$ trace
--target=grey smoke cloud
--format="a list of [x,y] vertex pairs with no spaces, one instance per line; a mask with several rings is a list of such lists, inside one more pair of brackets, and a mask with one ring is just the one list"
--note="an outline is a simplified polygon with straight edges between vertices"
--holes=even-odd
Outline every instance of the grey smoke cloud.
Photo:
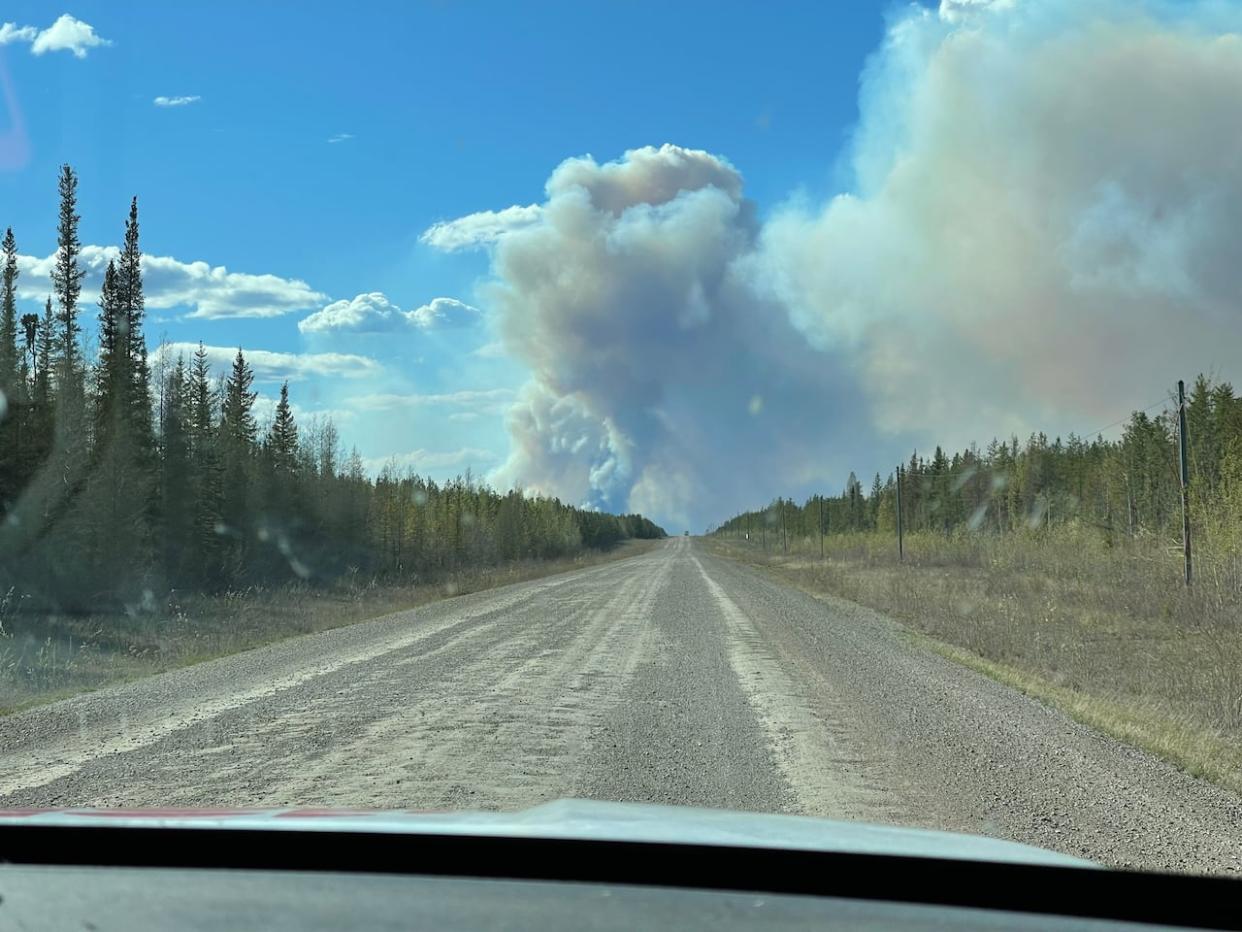
[[509,416],[512,452],[496,479],[605,508],[641,510],[677,526],[698,527],[726,501],[764,491],[786,490],[835,461],[826,439],[858,421],[857,408],[846,403],[833,355],[814,348],[794,329],[783,307],[760,299],[735,272],[736,262],[753,251],[760,230],[753,205],[742,198],[742,177],[726,159],[670,145],[634,150],[613,163],[571,158],[551,175],[539,221],[500,237],[493,252],[494,282],[484,291],[508,351],[530,367],[534,379]]
[[638,509],[693,528],[778,493],[841,486],[848,466],[884,470],[911,446],[960,445],[1015,431],[1091,429],[1157,399],[1171,381],[1209,368],[1231,378],[1242,330],[1242,162],[1242,5],[1098,0],[946,0],[937,13],[916,6],[896,17],[862,77],[851,190],[818,205],[792,198],[763,219],[744,196],[741,173],[722,156],[670,146],[637,149],[610,163],[571,158],[552,173],[545,202],[522,210],[521,223],[486,224],[493,276],[485,292],[508,351],[531,367],[532,382],[509,416],[513,452],[496,477],[605,507]]

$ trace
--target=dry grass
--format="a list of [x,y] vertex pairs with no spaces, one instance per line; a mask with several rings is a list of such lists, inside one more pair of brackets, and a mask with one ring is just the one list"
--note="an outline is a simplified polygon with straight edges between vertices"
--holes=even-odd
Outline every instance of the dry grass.
[[571,559],[520,562],[498,567],[458,571],[419,585],[386,585],[375,580],[346,582],[333,589],[290,587],[245,590],[212,597],[196,596],[124,615],[52,616],[23,614],[0,592],[0,715],[105,686],[261,646],[282,639],[348,625],[458,595],[542,577],[628,557],[654,547],[655,541],[633,540],[605,552],[593,552]]
[[833,594],[883,611],[929,638],[938,651],[1059,707],[1081,721],[1166,758],[1189,771],[1242,791],[1242,567],[1236,557],[1204,555],[1197,584],[1188,592],[1181,584],[1180,549],[1152,538],[1110,548],[1091,530],[1068,527],[1003,536],[919,534],[908,539],[906,563],[898,564],[892,536],[866,533],[829,538],[821,561],[818,540],[792,541],[789,553],[765,551],[755,543],[717,538],[713,544],[722,554],[757,565],[810,592]]

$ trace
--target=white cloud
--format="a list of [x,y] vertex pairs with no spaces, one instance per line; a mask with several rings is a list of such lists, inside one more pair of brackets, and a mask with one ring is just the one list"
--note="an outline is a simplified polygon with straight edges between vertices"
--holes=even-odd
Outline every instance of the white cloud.
[[362,332],[378,332],[396,329],[406,325],[403,312],[381,292],[358,294],[353,299],[336,301],[309,315],[298,322],[298,329],[304,333],[341,331]]
[[403,311],[380,292],[358,294],[352,299],[336,301],[309,315],[298,323],[301,333],[351,332],[356,333],[389,332],[410,327],[427,330],[469,326],[482,318],[478,309],[452,298],[440,297],[412,311]]
[[413,325],[424,330],[467,327],[477,323],[481,317],[481,313],[478,309],[452,298],[439,297],[407,314],[408,318]]
[[[171,257],[144,255],[142,260],[147,308],[152,309],[188,308],[190,318],[260,318],[280,316],[322,303],[328,297],[314,290],[304,281],[271,275],[231,272],[222,266],[212,266],[203,261],[183,262]],[[19,256],[19,297],[40,300],[51,292],[50,273],[56,257],[54,253],[46,257]],[[87,245],[82,248],[81,263],[87,274],[83,284],[83,301],[95,301],[107,261],[117,259],[120,250],[112,246]]]
[[[278,382],[286,380],[293,382],[318,377],[363,378],[382,374],[382,367],[374,360],[360,355],[336,353],[291,353],[247,349],[243,347],[242,352],[255,374],[256,381]],[[230,370],[237,352],[237,347],[205,345],[204,350],[215,373],[225,373]],[[186,342],[170,342],[162,345],[156,353],[172,360],[180,354],[189,360],[198,349],[198,344]]]
[[31,50],[35,55],[58,51],[70,51],[77,59],[85,58],[89,49],[98,47],[109,46],[112,42],[97,35],[92,26],[66,13],[61,15],[50,27],[42,30],[34,37]]
[[452,251],[479,247],[494,243],[507,233],[527,227],[539,220],[541,213],[540,205],[519,206],[515,205],[499,211],[481,211],[454,220],[435,223],[420,236],[420,242],[445,251]]
[[33,42],[39,31],[33,26],[19,26],[11,22],[0,23],[0,46],[16,42]]
[[372,474],[377,474],[389,466],[399,472],[410,470],[426,472],[463,471],[467,468],[482,467],[495,462],[499,457],[494,451],[473,447],[464,447],[454,450],[433,450],[421,449],[385,457],[364,458],[363,463],[365,469]]
[[197,102],[201,100],[201,96],[197,95],[171,96],[161,96],[154,97],[153,104],[158,107],[166,108],[186,106]]
[[327,139],[328,144],[336,144],[356,138],[353,134],[347,133],[337,133]]

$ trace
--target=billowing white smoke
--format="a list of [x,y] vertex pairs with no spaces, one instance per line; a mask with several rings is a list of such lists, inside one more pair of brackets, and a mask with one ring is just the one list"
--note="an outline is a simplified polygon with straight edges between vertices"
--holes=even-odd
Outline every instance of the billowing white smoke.
[[998,433],[1095,428],[1159,397],[1172,380],[1211,368],[1229,377],[1242,331],[1242,42],[1237,4],[1179,5],[1091,0],[946,0],[939,15],[916,7],[897,20],[864,74],[860,123],[853,146],[854,189],[819,207],[791,201],[762,224],[742,194],[741,176],[724,158],[670,146],[634,150],[615,163],[570,159],[551,175],[544,204],[507,212],[437,226],[440,240],[477,243],[481,228],[492,238],[494,283],[488,294],[510,352],[531,366],[534,381],[512,415],[513,454],[497,478],[612,508],[634,508],[693,527],[779,492],[841,487],[848,464],[884,469],[901,449],[984,440]]
[[761,300],[733,271],[738,258],[752,254],[758,230],[752,206],[742,198],[742,178],[725,160],[701,152],[666,146],[632,151],[618,162],[600,165],[588,158],[567,160],[552,174],[538,221],[503,233],[494,250],[495,281],[486,294],[509,352],[530,366],[534,379],[508,420],[514,448],[496,479],[610,509],[635,509],[672,523],[697,527],[727,502],[803,483],[829,461],[829,437],[856,416],[837,391],[832,357],[812,348],[792,326],[783,307]]
[[863,76],[862,121],[855,144],[856,191],[815,210],[791,206],[767,223],[755,269],[817,344],[850,348],[881,428],[959,444],[1009,431],[1093,429],[1159,398],[1174,380],[1213,368],[1228,374],[1242,335],[1242,40],[1232,30],[1242,26],[1239,4],[1179,5],[1106,0],[1014,0],[986,3],[952,0],[940,16],[916,12],[897,22]]

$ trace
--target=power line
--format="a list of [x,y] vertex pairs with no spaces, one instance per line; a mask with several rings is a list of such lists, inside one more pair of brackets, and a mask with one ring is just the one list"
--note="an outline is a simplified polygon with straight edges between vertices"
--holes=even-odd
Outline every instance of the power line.
[[1157,407],[1171,403],[1168,397],[1161,399],[1145,408],[1132,411],[1124,417],[1105,426],[1095,430],[1078,433],[1077,436],[1086,437],[1097,436],[1105,431],[1125,423],[1131,419],[1135,414],[1146,413]]

